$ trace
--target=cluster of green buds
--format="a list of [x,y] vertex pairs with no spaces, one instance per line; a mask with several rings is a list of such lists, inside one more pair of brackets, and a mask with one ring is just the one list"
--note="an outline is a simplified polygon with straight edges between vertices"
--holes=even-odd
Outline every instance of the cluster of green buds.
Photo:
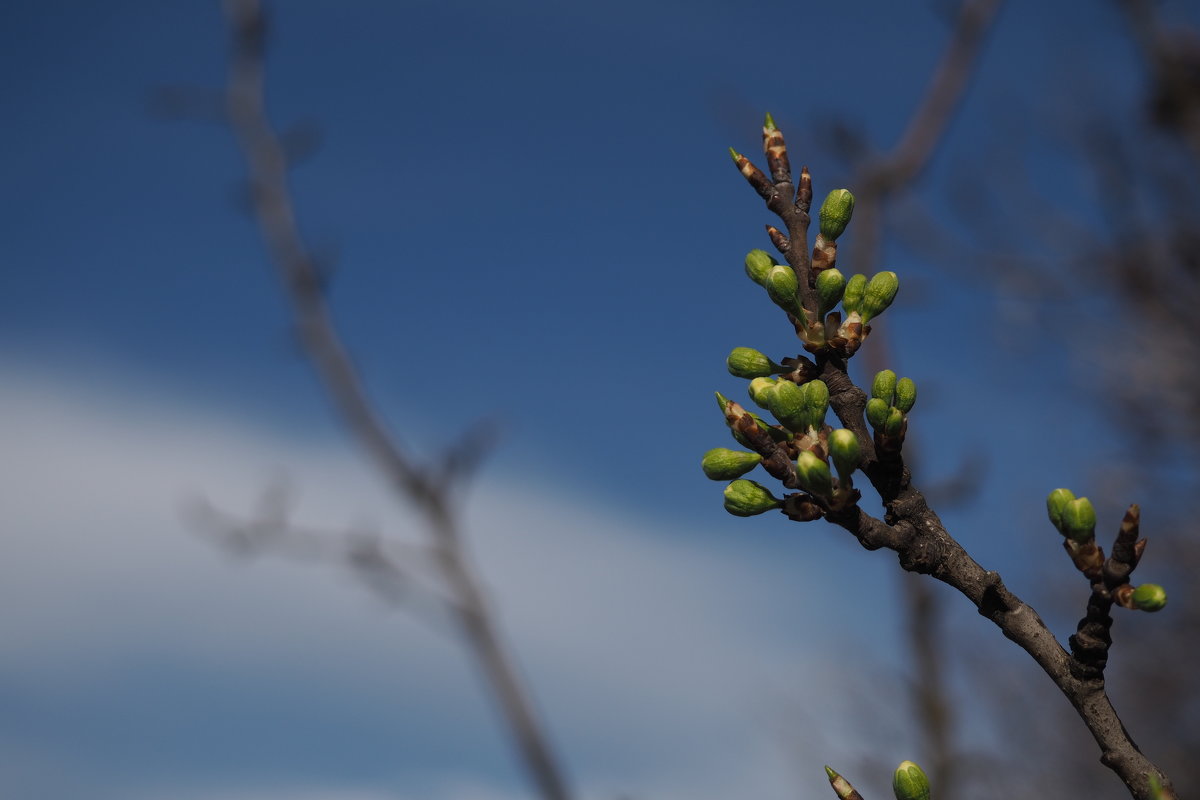
[[874,431],[876,448],[881,452],[898,452],[902,446],[907,428],[907,415],[915,404],[917,389],[914,381],[907,377],[898,379],[895,372],[891,370],[883,370],[876,374],[872,383],[871,396],[866,405],[866,417]]
[[[1094,583],[1105,580],[1105,553],[1095,540],[1096,512],[1090,500],[1085,497],[1076,498],[1070,490],[1060,487],[1047,496],[1047,510],[1050,521],[1064,538],[1064,547],[1079,570]],[[1166,591],[1158,584],[1145,584],[1135,587],[1128,582],[1111,588],[1111,596],[1116,603],[1127,608],[1151,612],[1161,610],[1167,603]],[[1124,545],[1122,556],[1127,572],[1132,572],[1144,551],[1146,539],[1138,539],[1139,509],[1135,504],[1127,511],[1114,547],[1114,557]]]
[[[919,765],[911,761],[904,761],[895,769],[892,785],[896,800],[930,800],[931,790],[929,779]],[[862,800],[862,797],[846,779],[827,765],[825,769],[832,788],[840,800]]]

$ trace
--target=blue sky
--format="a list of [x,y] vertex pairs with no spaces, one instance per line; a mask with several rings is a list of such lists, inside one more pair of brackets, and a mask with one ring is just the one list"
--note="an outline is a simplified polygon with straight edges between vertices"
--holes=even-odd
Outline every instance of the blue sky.
[[[827,526],[728,518],[696,465],[703,450],[727,443],[711,392],[742,393],[722,364],[732,346],[752,345],[779,357],[797,352],[786,323],[741,273],[745,250],[765,246],[766,211],[729,163],[725,147],[756,153],[762,110],[772,110],[788,138],[793,164],[810,164],[818,196],[837,186],[839,167],[817,147],[811,122],[834,112],[862,122],[880,147],[891,144],[923,88],[946,32],[937,14],[903,4],[643,3],[315,2],[276,3],[268,102],[277,124],[316,123],[322,147],[293,172],[301,219],[313,246],[337,259],[330,300],[373,395],[403,437],[429,453],[483,415],[502,419],[507,435],[473,495],[471,539],[570,772],[587,797],[822,797],[820,764],[853,756],[852,730],[796,722],[837,712],[834,688],[856,691],[833,651],[900,662],[892,627],[893,559],[863,552]],[[0,256],[0,421],[8,517],[3,559],[0,793],[13,797],[495,800],[526,796],[479,686],[454,642],[403,613],[386,613],[344,575],[294,564],[230,562],[186,531],[177,509],[190,496],[242,510],[281,472],[296,488],[305,517],[334,527],[367,519],[403,537],[412,530],[340,431],[288,332],[285,306],[240,198],[241,163],[228,131],[215,123],[162,121],[146,110],[154,86],[221,85],[225,37],[217,2],[10,3],[0,30],[0,102],[4,107]],[[982,563],[1003,567],[1017,592],[1029,587],[1028,547],[1058,548],[1040,527],[1044,493],[1058,484],[1085,488],[1100,422],[1058,353],[1033,350],[1003,328],[1005,303],[985,279],[926,266],[891,248],[887,266],[926,288],[907,306],[905,290],[885,321],[901,371],[930,389],[913,414],[931,480],[954,472],[965,448],[984,448],[991,478],[976,507],[943,516]],[[1089,80],[1124,103],[1133,89],[1133,59],[1114,12],[1092,3],[1012,4],[1001,13],[970,97],[926,183],[930,208],[952,226],[952,204],[936,191],[955,164],[989,158],[1007,108],[1050,121]],[[1091,186],[1060,154],[1046,147],[1021,151],[1040,189],[1060,197],[1086,196]],[[835,616],[811,599],[832,590],[852,597]],[[840,266],[853,269],[853,224]]]

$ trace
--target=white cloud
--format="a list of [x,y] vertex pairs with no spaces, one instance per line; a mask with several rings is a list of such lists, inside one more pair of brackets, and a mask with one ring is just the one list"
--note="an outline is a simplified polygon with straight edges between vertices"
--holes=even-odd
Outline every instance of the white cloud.
[[[268,679],[283,665],[318,692],[337,687],[363,697],[419,686],[427,712],[443,715],[442,724],[475,724],[480,698],[459,643],[404,613],[391,614],[336,569],[272,560],[234,561],[183,528],[179,502],[201,493],[226,509],[245,510],[282,469],[299,491],[298,519],[327,526],[368,519],[390,531],[420,530],[395,505],[357,453],[343,443],[294,439],[119,376],[103,386],[9,365],[0,370],[0,486],[4,486],[5,530],[0,543],[0,636],[8,671],[48,690],[84,698],[144,658],[166,654],[193,665]],[[794,614],[776,603],[791,579],[792,567],[681,535],[664,535],[664,521],[634,517],[563,492],[546,497],[547,475],[538,477],[538,493],[517,482],[484,484],[474,492],[468,526],[481,570],[572,772],[599,797],[623,792],[654,798],[792,797],[797,788],[769,709],[777,692],[817,677],[828,687],[832,671],[824,655],[800,646],[825,634],[799,616],[789,637],[774,637],[760,619],[774,617],[780,630]],[[236,786],[208,793],[175,784],[171,796],[226,800],[284,797],[317,800],[368,800],[409,797],[365,788],[299,792],[282,777],[279,792]],[[423,788],[422,800],[503,800],[505,789],[447,775],[436,792]],[[496,737],[495,728],[464,731],[464,737]]]

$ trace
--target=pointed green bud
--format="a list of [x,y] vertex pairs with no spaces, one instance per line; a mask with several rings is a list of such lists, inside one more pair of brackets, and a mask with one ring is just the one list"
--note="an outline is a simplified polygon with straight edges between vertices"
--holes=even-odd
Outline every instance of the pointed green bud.
[[845,778],[828,766],[824,766],[829,781],[839,800],[862,800],[861,796]]
[[1093,539],[1096,522],[1096,514],[1093,506],[1088,498],[1084,497],[1069,502],[1064,506],[1062,515],[1064,535],[1076,542],[1083,543]]
[[746,517],[757,515],[782,506],[782,501],[774,497],[769,490],[765,487],[751,480],[739,479],[730,483],[724,490],[724,506],[726,511],[735,516]]
[[1143,584],[1135,588],[1132,597],[1133,603],[1138,609],[1149,612],[1155,612],[1161,610],[1167,604],[1167,596],[1163,587],[1155,584]]
[[873,398],[867,402],[866,411],[866,417],[872,428],[878,431],[882,431],[887,421],[891,409],[887,402],[879,398]]
[[1060,488],[1053,491],[1048,495],[1046,503],[1049,518],[1052,523],[1060,532],[1064,532],[1064,525],[1063,516],[1067,505],[1075,500],[1073,493],[1069,490],[1064,488]]
[[878,272],[868,283],[865,288],[865,293],[861,304],[860,313],[865,324],[888,308],[893,301],[898,291],[899,284],[896,272]]
[[820,314],[822,318],[840,302],[846,285],[846,281],[842,273],[835,268],[820,271],[815,280],[815,286],[819,302]]
[[842,298],[842,304],[847,315],[853,312],[861,312],[861,306],[864,296],[867,284],[866,276],[862,274],[855,274],[847,281]]
[[897,408],[890,408],[884,427],[884,433],[888,436],[894,437],[899,436],[903,427],[904,419],[903,413]]
[[899,765],[894,774],[893,781],[893,788],[896,800],[930,800],[930,783],[925,773],[918,765],[911,761],[904,761]]
[[837,429],[831,432],[828,440],[830,452],[839,476],[848,477],[858,467],[861,457],[860,445],[857,436],[851,431],[847,429]]
[[873,380],[871,394],[872,397],[882,399],[890,407],[893,403],[897,381],[897,377],[894,371],[890,370],[884,370],[877,373]]
[[811,428],[819,430],[823,426],[829,403],[829,393],[827,385],[822,380],[812,380],[800,387],[803,394],[803,420],[805,428]]
[[854,196],[847,189],[838,189],[829,193],[822,205],[819,212],[820,232],[826,239],[835,240],[841,236],[851,219],[854,207]]
[[762,408],[769,410],[769,403],[768,398],[778,380],[773,377],[759,377],[750,381],[748,388],[748,392],[753,402]]
[[735,164],[739,164],[740,167],[739,161],[743,157],[734,148],[730,147],[728,149],[731,157]]
[[768,408],[778,421],[791,430],[801,432],[805,430],[806,411],[805,396],[803,388],[788,380],[779,380],[772,391],[766,396]]
[[901,379],[896,383],[894,403],[897,408],[906,414],[910,411],[915,404],[916,396],[916,387],[915,382],[911,379],[906,377]]
[[761,456],[756,453],[732,450],[724,448],[715,448],[705,453],[702,459],[702,468],[705,474],[709,479],[726,481],[738,478],[755,468],[761,461]]
[[718,403],[720,410],[724,414],[728,406],[731,401],[719,392],[715,392],[716,399]]
[[769,376],[774,372],[783,371],[783,367],[772,362],[765,354],[751,348],[743,347],[738,347],[733,349],[727,359],[727,368],[730,374],[742,378],[752,378]]
[[795,273],[789,265],[774,265],[768,272],[765,279],[764,285],[772,301],[785,310],[799,316],[798,312],[796,295],[798,287],[798,281]]
[[763,126],[765,130],[772,131],[777,130],[777,127],[775,123],[771,114],[768,111],[765,115],[764,124]]
[[765,251],[760,249],[753,249],[745,256],[745,271],[749,278],[760,285],[765,285],[766,276],[770,269],[778,263],[775,258]]
[[832,478],[829,466],[826,461],[818,457],[810,451],[805,450],[801,452],[797,460],[797,476],[802,487],[813,495],[824,498],[829,498],[832,494]]

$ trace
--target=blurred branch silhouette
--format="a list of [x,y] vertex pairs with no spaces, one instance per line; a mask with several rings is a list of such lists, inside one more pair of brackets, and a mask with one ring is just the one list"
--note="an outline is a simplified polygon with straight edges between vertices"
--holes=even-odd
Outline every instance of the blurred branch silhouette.
[[[335,324],[325,294],[321,271],[299,230],[287,175],[291,162],[289,148],[271,124],[264,108],[264,60],[268,24],[258,0],[225,0],[225,10],[232,42],[224,117],[233,130],[246,161],[254,213],[290,304],[299,339],[339,415],[400,499],[415,509],[424,520],[428,541],[420,557],[433,564],[446,605],[500,709],[528,777],[544,800],[567,800],[571,796],[561,768],[501,635],[463,541],[455,493],[469,478],[494,437],[491,428],[474,429],[432,466],[419,465],[383,420],[368,395]],[[210,508],[197,510],[210,526],[222,529],[225,545],[311,557],[331,558],[348,563],[377,591],[394,600],[401,598],[413,567],[413,553],[398,553],[371,534],[332,536],[302,531],[289,524],[276,502],[266,504],[261,518],[239,525]]]

